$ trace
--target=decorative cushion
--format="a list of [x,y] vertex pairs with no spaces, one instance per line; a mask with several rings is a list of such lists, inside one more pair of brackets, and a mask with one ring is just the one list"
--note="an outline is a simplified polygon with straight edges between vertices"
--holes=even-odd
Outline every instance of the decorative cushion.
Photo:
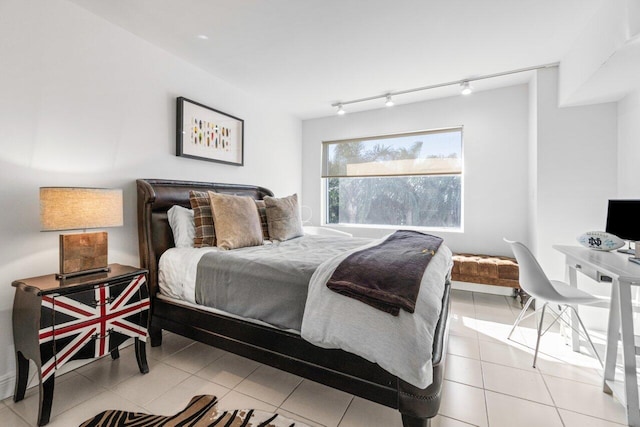
[[519,269],[516,259],[511,257],[485,255],[483,254],[454,254],[453,257],[454,264],[452,270],[452,280],[458,281],[519,288]]
[[270,236],[269,236],[267,219],[265,202],[262,200],[256,200],[255,202],[258,209],[263,236],[263,240],[270,240]]
[[216,239],[209,195],[207,191],[190,191],[189,196],[191,206],[194,212],[195,235],[194,240],[194,246],[195,248],[216,246]]
[[260,223],[260,220],[256,204],[251,197],[230,195],[209,192],[217,242],[218,247],[225,250],[251,246],[261,245],[263,242],[263,234]]
[[297,194],[292,195],[284,198],[276,198],[268,196],[264,197],[269,235],[272,240],[276,240],[283,241],[304,235],[302,225],[301,214],[299,208]]
[[183,206],[175,205],[169,209],[167,213],[168,217],[168,221],[172,231],[174,239],[175,247],[179,248],[184,247],[193,247],[194,245],[195,228],[194,219],[194,214],[193,210],[182,207]]

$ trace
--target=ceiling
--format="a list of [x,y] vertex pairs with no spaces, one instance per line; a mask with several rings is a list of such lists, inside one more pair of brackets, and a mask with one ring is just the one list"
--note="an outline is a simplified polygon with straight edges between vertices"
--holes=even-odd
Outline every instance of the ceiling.
[[[250,0],[69,0],[84,8],[201,68],[244,91],[270,100],[274,106],[304,119],[327,116],[335,113],[334,103],[433,85],[559,61],[602,4],[602,0]],[[394,102],[400,104],[456,94],[459,90],[458,85],[395,97]],[[481,90],[526,82],[530,74],[525,74],[473,82],[474,90]],[[383,99],[345,106],[349,112],[383,107]]]

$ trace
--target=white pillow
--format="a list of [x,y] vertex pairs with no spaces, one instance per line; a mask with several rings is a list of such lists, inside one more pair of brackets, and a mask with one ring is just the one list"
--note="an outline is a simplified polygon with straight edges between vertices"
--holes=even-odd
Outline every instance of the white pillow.
[[172,230],[175,244],[175,247],[179,248],[184,247],[193,247],[194,245],[195,227],[193,210],[177,205],[173,205],[167,212],[169,224]]

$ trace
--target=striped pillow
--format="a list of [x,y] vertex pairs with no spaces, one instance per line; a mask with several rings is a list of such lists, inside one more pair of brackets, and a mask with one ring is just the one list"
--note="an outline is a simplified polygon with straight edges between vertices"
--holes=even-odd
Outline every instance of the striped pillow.
[[268,229],[268,225],[266,211],[266,206],[264,200],[256,200],[255,202],[257,206],[260,218],[261,225],[263,237],[263,240],[270,240]]
[[195,234],[194,239],[194,247],[198,248],[203,247],[211,247],[216,246],[215,232],[209,194],[205,191],[190,191],[189,195],[190,203],[194,213]]

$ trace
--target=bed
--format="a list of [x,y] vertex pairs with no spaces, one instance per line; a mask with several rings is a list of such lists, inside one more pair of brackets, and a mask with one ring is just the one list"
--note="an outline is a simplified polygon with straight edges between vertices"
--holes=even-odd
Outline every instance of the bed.
[[152,346],[160,346],[163,329],[251,359],[395,409],[399,409],[404,427],[429,426],[431,418],[437,414],[440,405],[448,332],[448,318],[450,302],[450,285],[448,279],[444,285],[439,316],[435,327],[431,360],[430,384],[425,388],[419,388],[397,377],[378,365],[352,353],[338,349],[321,348],[305,340],[295,331],[285,330],[212,311],[195,305],[160,296],[158,287],[159,263],[161,255],[174,246],[173,237],[167,218],[167,211],[175,205],[190,208],[189,194],[191,190],[216,192],[226,194],[249,196],[256,200],[273,195],[271,191],[260,186],[152,179],[138,179],[137,184],[139,249],[141,266],[149,271],[149,289],[151,297],[151,310],[149,333]]

